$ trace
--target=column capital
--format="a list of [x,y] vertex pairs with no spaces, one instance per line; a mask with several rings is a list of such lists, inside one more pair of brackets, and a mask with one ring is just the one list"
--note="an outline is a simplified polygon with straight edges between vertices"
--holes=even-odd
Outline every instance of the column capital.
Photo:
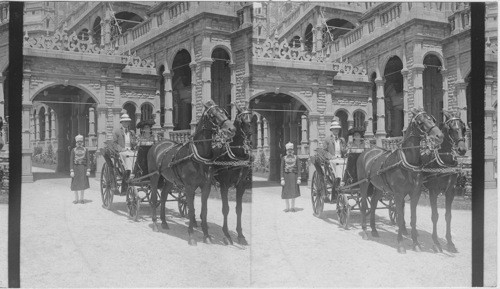
[[195,70],[198,64],[194,61],[193,61],[189,63],[189,65],[191,69],[191,70]]
[[407,76],[409,73],[409,69],[405,68],[404,67],[401,71],[401,73],[403,76]]
[[163,78],[171,78],[173,77],[173,73],[169,71],[164,71],[162,74]]
[[385,79],[377,77],[374,81],[375,82],[377,86],[380,86],[385,84]]
[[496,79],[495,77],[491,76],[486,76],[485,79],[485,85],[492,85],[493,83]]
[[425,66],[422,64],[414,64],[412,68],[409,70],[411,70],[417,73],[421,73],[425,70]]
[[215,61],[211,58],[203,57],[199,62],[200,65],[205,67],[208,66],[213,65],[211,64]]

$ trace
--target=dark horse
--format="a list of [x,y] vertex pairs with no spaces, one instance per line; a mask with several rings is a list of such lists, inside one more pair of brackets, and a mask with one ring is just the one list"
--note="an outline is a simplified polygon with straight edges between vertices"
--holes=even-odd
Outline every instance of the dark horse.
[[[195,223],[194,202],[195,190],[201,187],[202,199],[202,227],[204,234],[204,241],[209,243],[210,239],[206,217],[207,211],[207,200],[210,192],[213,173],[213,168],[211,164],[217,156],[213,154],[213,145],[221,145],[234,136],[235,128],[227,116],[226,112],[211,101],[205,103],[205,109],[197,126],[194,134],[191,140],[184,144],[177,144],[171,141],[163,141],[151,147],[148,153],[148,172],[159,172],[151,177],[151,191],[156,192],[160,178],[165,182],[161,194],[161,212],[162,228],[169,229],[165,219],[165,202],[169,191],[173,189],[173,185],[184,189],[187,198],[188,212],[190,222],[188,230],[190,245],[196,245],[193,227]],[[150,202],[152,210],[153,230],[158,231],[156,211],[157,203],[156,193],[152,193]]]
[[215,179],[220,185],[220,190],[223,207],[222,212],[224,216],[224,223],[222,229],[225,236],[223,240],[226,245],[234,244],[228,230],[227,217],[229,212],[228,195],[228,191],[231,186],[236,187],[236,203],[237,225],[236,230],[238,234],[238,243],[242,245],[248,245],[248,244],[242,232],[241,222],[242,206],[242,201],[243,195],[246,189],[251,187],[251,150],[252,148],[250,139],[251,137],[251,127],[252,113],[248,110],[236,106],[238,114],[235,118],[234,124],[236,132],[232,142],[226,145],[225,151],[222,156],[217,159],[218,165],[215,166]]
[[[443,134],[436,125],[434,120],[423,110],[413,108],[411,111],[413,115],[399,148],[392,152],[378,147],[364,151],[357,159],[357,174],[358,180],[367,180],[359,185],[362,202],[361,207],[363,239],[368,239],[366,231],[366,222],[367,196],[372,193],[371,208],[375,208],[382,191],[391,193],[394,197],[396,206],[398,230],[398,252],[405,254],[406,250],[402,242],[402,235],[406,230],[404,223],[404,197],[409,194],[411,198],[411,219],[413,247],[417,251],[422,250],[417,240],[416,221],[416,208],[420,196],[423,179],[422,175],[421,142],[424,136],[428,136],[432,144],[441,144],[443,140]],[[372,209],[370,224],[372,231],[372,236],[379,237],[375,225],[375,209]]]
[[433,231],[432,238],[434,243],[433,250],[436,252],[442,252],[442,248],[437,235],[437,222],[439,217],[437,207],[437,197],[442,191],[445,195],[446,211],[445,215],[446,223],[446,238],[448,251],[456,253],[457,249],[452,241],[451,232],[451,207],[455,194],[455,185],[457,181],[458,173],[457,168],[458,164],[457,159],[457,155],[464,156],[467,150],[465,143],[465,135],[466,125],[460,118],[460,112],[455,113],[444,111],[445,121],[441,126],[444,136],[444,140],[439,150],[435,150],[434,155],[434,160],[424,168],[424,186],[428,188],[432,213]]

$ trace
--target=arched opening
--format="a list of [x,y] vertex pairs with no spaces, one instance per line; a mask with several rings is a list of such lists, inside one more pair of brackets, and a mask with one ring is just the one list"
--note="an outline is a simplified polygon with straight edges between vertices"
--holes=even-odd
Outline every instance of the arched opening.
[[211,92],[212,98],[217,105],[225,109],[229,113],[231,113],[231,70],[229,66],[230,60],[230,56],[224,49],[220,48],[216,48],[212,53],[212,58],[214,61],[211,68]]
[[123,12],[116,13],[114,18],[111,22],[111,41],[114,41],[119,35],[124,33],[144,21],[143,20],[142,17],[132,12],[122,11]]
[[306,50],[311,52],[312,51],[313,43],[313,31],[312,33],[313,25],[311,24],[309,24],[306,28],[304,37],[305,41],[304,43],[305,49]]
[[372,103],[372,121],[373,135],[375,135],[377,130],[377,87],[375,81],[376,77],[376,73],[373,73],[371,77],[372,89],[371,87]]
[[128,112],[127,113],[131,119],[131,121],[129,129],[132,130],[136,130],[137,119],[136,118],[136,108],[134,104],[128,102],[124,104],[123,109],[124,109]]
[[424,110],[430,115],[434,116],[438,124],[442,122],[443,118],[443,99],[442,80],[442,76],[440,72],[441,68],[441,62],[437,56],[430,54],[424,58],[423,63],[425,67],[423,74],[423,94]]
[[165,66],[163,65],[161,65],[159,69],[160,83],[160,123],[161,127],[163,127],[165,123],[165,80],[163,76],[163,74],[165,70]]
[[93,37],[93,43],[94,43],[98,46],[102,45],[101,44],[101,18],[99,17],[97,17],[94,22],[92,27]]
[[300,48],[301,44],[300,40],[300,36],[296,36],[298,35],[294,36],[291,40],[290,39],[289,46],[295,48]]
[[388,137],[398,137],[403,135],[404,118],[403,101],[403,77],[401,73],[403,66],[402,62],[399,57],[393,55],[389,60],[384,71],[385,84],[384,85],[385,115],[385,129]]
[[[96,103],[93,97],[84,91],[77,87],[68,85],[56,85],[47,88],[37,94],[33,99],[33,103],[35,107],[40,107],[41,103],[51,109],[42,107],[35,116],[38,120],[38,129],[35,125],[35,135],[39,134],[39,141],[45,140],[56,139],[57,141],[51,142],[50,146],[54,152],[52,161],[56,172],[69,173],[69,158],[71,149],[75,146],[74,137],[79,134],[83,135],[86,144],[91,154],[95,153],[97,148],[88,145],[94,142],[89,142],[91,128],[89,126],[89,109],[95,106]],[[97,115],[94,113],[94,126],[92,129],[95,135],[97,122]],[[42,150],[48,149],[50,145],[45,145]],[[47,112],[49,117],[47,121],[44,119]],[[47,127],[48,133],[45,132]]]
[[88,29],[85,28],[83,29],[78,33],[77,38],[81,40],[85,41],[89,40],[89,33]]
[[190,129],[190,124],[192,116],[191,83],[192,82],[191,75],[191,69],[189,65],[191,61],[191,57],[188,51],[183,49],[176,54],[172,66],[173,77],[172,79],[173,101],[173,116],[174,130],[185,130]]
[[149,120],[154,119],[153,116],[153,107],[152,105],[148,103],[144,103],[141,107],[141,121],[145,120]]
[[354,121],[353,126],[355,128],[361,128],[365,129],[365,115],[364,113],[360,111],[356,111],[355,113],[354,111],[353,118]]
[[327,44],[332,42],[336,40],[342,35],[346,34],[347,33],[355,28],[355,25],[348,21],[343,19],[339,19],[335,18],[336,19],[331,19],[327,21],[326,22],[326,27],[323,27],[322,33],[323,37],[323,46],[324,48]]
[[348,114],[344,110],[340,110],[335,113],[336,118],[337,116],[338,118],[340,123],[341,129],[339,137],[341,137],[347,140],[348,134]]
[[[308,113],[305,106],[297,99],[289,95],[281,93],[267,93],[258,96],[250,101],[250,108],[260,114],[267,120],[267,130],[264,126],[263,120],[261,124],[262,133],[267,131],[267,137],[269,149],[264,151],[269,165],[269,174],[266,176],[269,181],[280,181],[280,157],[286,153],[285,144],[289,142],[294,143],[296,153],[301,153],[301,116]],[[303,176],[308,174],[304,170]]]

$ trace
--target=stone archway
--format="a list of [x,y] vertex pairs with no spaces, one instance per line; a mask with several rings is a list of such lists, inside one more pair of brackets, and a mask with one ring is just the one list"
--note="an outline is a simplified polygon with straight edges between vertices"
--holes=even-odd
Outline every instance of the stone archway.
[[254,97],[250,102],[250,109],[256,111],[266,119],[268,128],[263,131],[267,131],[268,135],[263,137],[268,139],[269,150],[268,154],[269,164],[269,172],[268,181],[280,181],[280,157],[285,154],[285,144],[289,142],[294,143],[296,153],[300,152],[299,147],[301,144],[301,116],[308,113],[305,104],[298,99],[290,95],[282,93],[277,93],[269,92]]
[[388,137],[397,137],[403,135],[404,119],[403,89],[403,77],[401,73],[403,66],[401,59],[397,56],[393,56],[388,61],[384,71],[385,84],[384,85],[385,115],[385,130]]
[[443,93],[442,90],[443,78],[440,71],[441,67],[441,62],[438,57],[432,54],[428,54],[424,59],[423,63],[425,67],[423,74],[423,96],[424,110],[429,114],[433,116],[436,120],[437,124],[441,123],[443,119],[443,96],[442,98]]
[[95,113],[94,116],[94,127],[89,126],[91,114],[90,109],[96,105],[95,99],[85,91],[75,86],[67,85],[55,85],[46,88],[37,93],[32,99],[33,104],[44,104],[51,109],[51,125],[47,124],[53,131],[53,137],[55,146],[57,161],[56,172],[69,173],[69,156],[71,148],[75,146],[74,137],[79,134],[83,135],[87,145],[94,143],[88,138],[95,137],[96,126],[97,122]]

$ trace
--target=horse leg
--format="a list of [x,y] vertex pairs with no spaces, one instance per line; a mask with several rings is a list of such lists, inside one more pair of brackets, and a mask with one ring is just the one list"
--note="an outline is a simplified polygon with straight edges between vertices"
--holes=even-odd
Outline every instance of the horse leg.
[[242,199],[245,192],[245,186],[241,183],[236,189],[236,205],[237,221],[237,225],[236,230],[238,234],[238,243],[241,245],[248,245],[248,242],[247,242],[245,237],[242,232],[241,220],[242,214]]
[[420,189],[417,190],[413,192],[412,191],[411,200],[411,222],[410,222],[412,230],[411,233],[411,237],[413,241],[413,249],[418,252],[421,252],[421,247],[418,241],[418,232],[416,228],[417,212],[416,210],[421,193]]
[[229,245],[229,244],[233,245],[233,242],[230,236],[228,229],[227,218],[230,208],[229,209],[228,198],[228,187],[224,184],[221,183],[220,191],[222,202],[222,211],[224,219],[223,224],[222,230],[224,234],[224,236],[223,241],[225,245]]
[[366,232],[366,216],[367,202],[368,190],[373,190],[373,185],[370,183],[364,183],[360,184],[361,204],[361,209],[360,207],[362,219],[361,223],[362,231],[362,237],[364,240],[368,240],[368,236]]
[[406,252],[403,242],[402,232],[405,227],[404,220],[404,209],[403,205],[404,201],[404,196],[401,194],[395,193],[394,196],[394,200],[396,205],[396,209],[397,215],[396,219],[398,226],[398,234],[397,238],[398,248],[397,246],[398,253],[405,254]]
[[438,238],[437,231],[437,223],[439,218],[439,214],[437,208],[437,202],[438,192],[434,191],[433,189],[429,189],[429,194],[430,202],[432,213],[431,218],[433,225],[433,229],[432,238],[434,243],[433,247],[433,251],[437,253],[442,252],[442,248]]
[[159,229],[157,223],[156,209],[158,205],[157,200],[157,187],[160,176],[159,174],[156,174],[151,177],[150,186],[151,184],[150,204],[152,212],[152,217],[153,225],[152,227],[154,232],[159,232]]
[[370,225],[372,230],[371,233],[372,236],[378,238],[379,236],[378,232],[376,228],[375,221],[375,212],[382,192],[379,190],[374,188],[374,189],[371,201],[370,221]]
[[196,221],[195,220],[194,209],[194,205],[195,189],[190,186],[187,186],[183,189],[185,189],[186,198],[188,207],[188,214],[190,222],[189,221],[188,233],[189,237],[188,242],[189,245],[196,246],[197,242],[194,236],[194,231],[193,226]]
[[404,217],[405,205],[405,201],[403,196],[402,205],[402,210],[403,214],[402,219],[403,217],[402,223],[403,225],[401,231],[404,236],[408,236],[409,234],[406,228],[406,225]]
[[208,232],[207,215],[207,203],[210,192],[210,188],[211,184],[212,183],[208,182],[207,183],[203,185],[201,192],[202,192],[202,205],[200,217],[201,219],[201,227],[204,234],[204,243],[208,244],[212,243],[211,237]]
[[169,228],[168,224],[166,221],[165,207],[168,196],[168,194],[171,190],[172,187],[168,181],[167,182],[166,180],[161,193],[161,215],[160,215],[162,222],[161,226],[163,227],[161,228],[168,230]]
[[452,252],[453,253],[457,253],[458,251],[455,246],[452,240],[451,231],[451,218],[452,220],[451,209],[452,203],[454,199],[455,194],[454,192],[454,188],[448,188],[448,189],[445,194],[446,198],[446,210],[445,214],[446,226],[446,231],[447,247],[448,251]]

